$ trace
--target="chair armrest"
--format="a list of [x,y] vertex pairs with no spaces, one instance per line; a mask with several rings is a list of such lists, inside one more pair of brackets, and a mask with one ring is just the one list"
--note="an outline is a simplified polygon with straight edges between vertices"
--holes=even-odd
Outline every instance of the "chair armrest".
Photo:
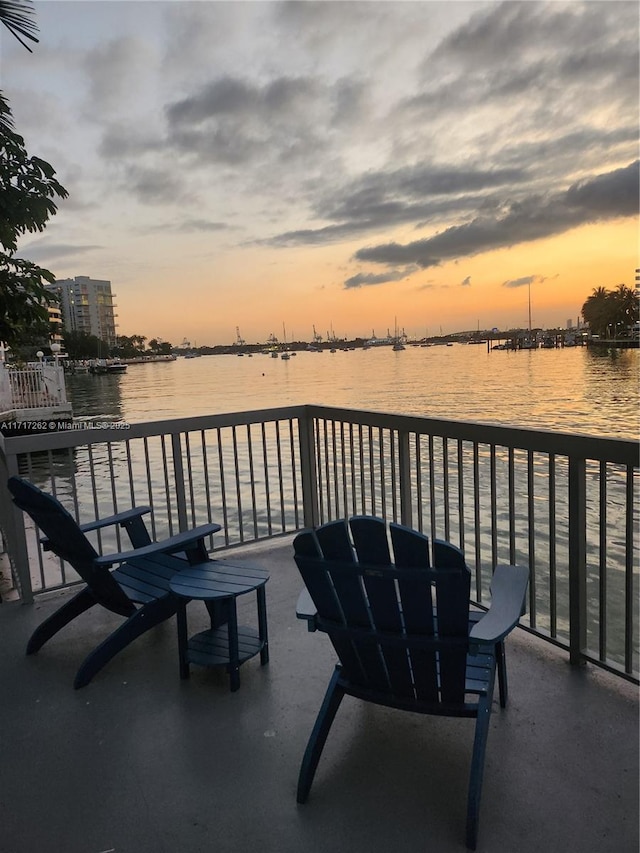
[[108,526],[118,524],[123,526],[132,519],[151,512],[151,507],[145,506],[141,506],[113,515],[85,524],[78,525],[83,532],[87,532]]
[[129,551],[99,556],[94,559],[93,565],[107,567],[117,563],[121,563],[130,559],[161,554],[170,554],[188,549],[193,544],[201,541],[206,537],[221,530],[221,525],[213,523],[209,523],[175,535],[164,540]]
[[491,584],[491,606],[485,614],[472,628],[469,635],[469,639],[473,646],[493,645],[502,639],[516,626],[523,611],[529,576],[528,568],[521,566],[498,565],[495,570]]
[[308,591],[305,587],[301,592],[298,598],[296,606],[296,618],[307,621],[308,632],[312,632],[317,630],[316,621],[317,611],[312,599]]
[[[94,530],[98,530],[108,526],[119,524],[124,527],[132,527],[131,522],[152,511],[150,506],[140,506],[84,524],[78,525],[80,530],[86,533]],[[50,550],[48,537],[40,537],[40,543],[45,551]],[[140,526],[144,526],[144,522],[140,522]],[[149,538],[147,533],[146,538]]]

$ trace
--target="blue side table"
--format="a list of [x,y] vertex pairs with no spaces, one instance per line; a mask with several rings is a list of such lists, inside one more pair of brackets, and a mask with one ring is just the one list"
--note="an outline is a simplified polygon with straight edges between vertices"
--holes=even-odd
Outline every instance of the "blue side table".
[[[170,580],[170,589],[183,600],[177,612],[178,641],[181,679],[189,678],[189,665],[194,664],[208,667],[227,666],[230,678],[230,688],[232,692],[238,690],[240,685],[239,668],[241,664],[259,653],[262,666],[269,660],[265,587],[270,575],[267,571],[247,563],[233,563],[221,560],[215,560],[185,568]],[[203,600],[212,616],[212,628],[187,638],[187,625],[186,606],[189,600]],[[258,631],[248,627],[238,627],[237,621],[236,598],[251,591],[256,591],[257,603]],[[213,614],[222,612],[220,605],[224,608],[224,622],[213,618]]]

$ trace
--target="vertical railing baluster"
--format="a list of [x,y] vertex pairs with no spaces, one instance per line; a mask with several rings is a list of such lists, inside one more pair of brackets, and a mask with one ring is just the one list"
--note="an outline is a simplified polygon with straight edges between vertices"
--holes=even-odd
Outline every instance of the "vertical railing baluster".
[[280,431],[279,422],[276,421],[277,460],[279,488],[280,514],[280,520],[281,530],[284,531],[286,527],[286,507],[284,489],[284,475],[283,477],[284,467],[282,453],[282,446],[280,436]]
[[400,520],[402,524],[411,527],[413,518],[412,505],[411,472],[410,441],[409,431],[405,430],[398,430],[398,448],[399,460],[398,467],[399,483],[400,505]]
[[328,520],[325,513],[324,485],[323,478],[322,449],[322,434],[324,426],[324,421],[319,418],[316,421],[316,432],[314,449],[315,453],[315,466],[317,481],[317,488],[319,505],[319,519],[318,523],[322,523]]
[[147,479],[148,497],[148,502],[151,509],[151,535],[152,539],[156,539],[156,524],[154,508],[155,504],[153,489],[151,470],[151,466],[148,437],[144,436],[143,443],[146,475]]
[[[263,462],[263,468],[265,487],[265,508],[267,520],[267,531],[269,537],[273,534],[272,526],[271,507],[270,482],[269,471],[269,456],[266,429],[266,425],[264,421],[261,425],[261,431]],[[283,483],[284,478],[280,472],[279,480]]]
[[499,562],[498,555],[497,515],[497,476],[496,453],[496,446],[492,443],[489,447],[490,459],[490,514],[491,536],[491,548],[492,570]]
[[348,515],[348,505],[349,507],[348,497],[346,453],[345,422],[341,420],[340,427],[340,442],[342,466],[342,473],[341,477],[342,483],[342,497],[344,509],[344,516]]
[[422,437],[419,433],[415,433],[415,460],[416,480],[416,504],[417,526],[418,530],[422,532],[424,530],[423,503],[423,488],[422,465],[422,448],[421,441]]
[[[291,467],[292,496],[294,511],[294,529],[298,529],[300,525],[299,505],[298,494],[298,479],[295,448],[294,423],[291,417],[288,421],[289,435],[289,447]],[[283,523],[283,533],[286,529],[286,517]],[[298,422],[298,437],[300,431]]]
[[239,455],[237,431],[235,424],[231,428],[232,436],[232,440],[234,467],[234,477],[238,518],[238,525],[239,541],[244,543],[244,525],[242,495],[241,478]]
[[569,506],[568,510],[569,520],[568,540],[569,550],[569,642],[570,662],[575,665],[583,663],[583,651],[586,646],[586,465],[584,459],[569,456]]
[[474,519],[475,571],[476,599],[478,602],[482,601],[482,596],[481,531],[480,500],[479,452],[479,447],[477,442],[473,442],[473,483]]
[[379,446],[378,450],[379,462],[380,494],[381,494],[381,516],[386,519],[387,515],[387,506],[385,482],[385,457],[384,434],[382,427],[380,427],[378,431]]
[[549,603],[550,635],[555,638],[557,634],[557,559],[556,536],[556,472],[555,455],[550,453],[548,461],[549,470],[548,479],[549,530]]
[[637,589],[634,590],[634,553],[633,542],[634,520],[634,468],[629,465],[626,469],[626,507],[625,530],[625,657],[625,673],[633,673],[633,659],[634,641],[636,634],[634,623],[634,607],[637,597]]
[[375,464],[375,449],[374,428],[368,425],[366,434],[367,438],[368,461],[369,467],[369,482],[370,504],[371,514],[376,515],[377,498],[376,491]]
[[535,521],[534,468],[533,455],[532,451],[528,451],[527,456],[527,534],[528,550],[529,572],[529,621],[532,628],[537,627],[536,575],[535,546]]
[[434,441],[434,436],[429,433],[428,440],[429,472],[429,491],[430,513],[430,539],[438,538],[436,508],[435,482],[434,461],[435,456]]
[[336,423],[334,419],[332,422],[331,437],[331,442],[333,461],[332,472],[333,470],[333,480],[334,500],[336,517],[341,517],[340,506],[340,495],[338,469],[337,436]]
[[459,440],[457,442],[457,475],[458,497],[458,512],[459,534],[459,547],[464,553],[465,547],[465,534],[464,511],[464,487],[463,442]]
[[444,536],[445,540],[450,541],[450,515],[449,492],[449,480],[448,439],[446,436],[442,438],[442,454],[443,476],[443,493],[444,523]]
[[253,446],[251,429],[251,425],[247,424],[246,428],[248,460],[249,466],[249,473],[251,500],[254,538],[258,539],[257,507],[255,477],[253,458]]
[[515,477],[514,454],[513,448],[509,446],[508,453],[508,495],[509,517],[509,560],[510,564],[516,564],[516,555],[515,514]]
[[[175,493],[176,501],[180,500],[175,492],[177,481],[175,475],[173,485],[170,481],[169,474],[167,449],[166,444],[166,436],[164,433],[160,438],[161,451],[163,467],[163,477],[165,496],[166,510],[169,529],[169,535],[173,535],[174,529],[172,502],[173,496]],[[184,494],[181,499],[184,500]]]
[[[353,515],[357,514],[357,488],[356,473],[355,450],[355,444],[354,427],[352,423],[349,423],[349,450],[351,489],[351,511]],[[373,467],[371,464],[370,475],[373,476]]]
[[398,489],[397,476],[396,453],[397,442],[396,437],[396,431],[392,429],[389,431],[390,435],[390,451],[391,483],[392,509],[392,520],[396,522],[398,521]]
[[172,455],[174,478],[174,491],[177,510],[179,531],[184,531],[188,529],[188,525],[185,482],[184,477],[184,472],[182,455],[181,438],[179,433],[172,433],[171,438]]
[[599,639],[599,655],[602,660],[606,659],[607,639],[607,574],[606,570],[607,560],[606,556],[607,550],[607,508],[606,504],[607,492],[606,478],[607,474],[607,467],[605,462],[600,462],[599,469],[599,507],[598,530],[599,551],[598,558],[599,586],[599,605],[598,609],[599,623],[598,635]]
[[224,443],[222,430],[219,426],[216,430],[218,451],[218,459],[220,478],[220,498],[222,503],[223,521],[224,537],[225,545],[228,545],[230,541],[229,524],[228,505],[226,497],[227,492],[226,487],[226,469],[224,459]]
[[[188,502],[191,512],[192,525],[196,525],[196,519],[195,500],[191,450],[189,433],[185,431],[184,438],[184,458],[186,459],[187,475],[185,482],[185,488],[188,481]],[[185,495],[185,507],[187,503],[187,495]]]

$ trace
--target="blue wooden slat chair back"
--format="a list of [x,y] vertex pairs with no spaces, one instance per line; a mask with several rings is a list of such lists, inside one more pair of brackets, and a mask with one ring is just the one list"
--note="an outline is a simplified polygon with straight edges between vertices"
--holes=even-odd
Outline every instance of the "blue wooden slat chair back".
[[469,615],[470,573],[460,550],[442,541],[433,544],[434,569],[430,566],[429,539],[416,531],[372,517],[361,516],[334,522],[299,534],[294,541],[295,559],[306,587],[299,599],[297,616],[308,621],[309,629],[327,632],[339,659],[306,749],[298,781],[298,802],[306,802],[330,727],[344,695],[395,708],[428,714],[476,718],[476,727],[468,795],[466,845],[475,850],[485,750],[495,682],[496,658],[501,656],[503,639],[518,622],[525,598],[529,570],[522,567],[497,567],[492,586],[494,604],[483,622],[482,615]]
[[[27,647],[27,654],[35,653],[50,639],[76,617],[98,604],[127,619],[88,655],[80,667],[74,681],[75,688],[83,687],[122,649],[143,633],[176,613],[180,600],[170,592],[169,581],[176,572],[193,562],[202,562],[208,558],[204,539],[220,529],[218,524],[207,524],[160,542],[153,542],[141,517],[150,512],[150,507],[140,507],[80,526],[57,499],[22,478],[11,477],[7,484],[17,507],[29,515],[44,535],[43,546],[71,565],[86,585],[41,624],[30,637]],[[101,556],[86,536],[87,532],[117,524],[126,529],[133,550]]]

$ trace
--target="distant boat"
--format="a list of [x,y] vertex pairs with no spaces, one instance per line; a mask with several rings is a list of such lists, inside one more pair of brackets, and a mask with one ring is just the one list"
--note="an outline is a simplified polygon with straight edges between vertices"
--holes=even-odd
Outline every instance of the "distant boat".
[[403,329],[402,335],[398,334],[397,318],[394,325],[394,334],[393,343],[392,347],[393,351],[402,351],[406,349],[405,345],[406,337]]
[[127,368],[127,365],[119,361],[111,361],[104,359],[93,359],[89,365],[89,372],[95,375],[100,375],[122,373],[126,372]]
[[280,356],[282,360],[290,360],[290,355],[286,340],[286,332],[285,325],[283,322],[283,351]]

